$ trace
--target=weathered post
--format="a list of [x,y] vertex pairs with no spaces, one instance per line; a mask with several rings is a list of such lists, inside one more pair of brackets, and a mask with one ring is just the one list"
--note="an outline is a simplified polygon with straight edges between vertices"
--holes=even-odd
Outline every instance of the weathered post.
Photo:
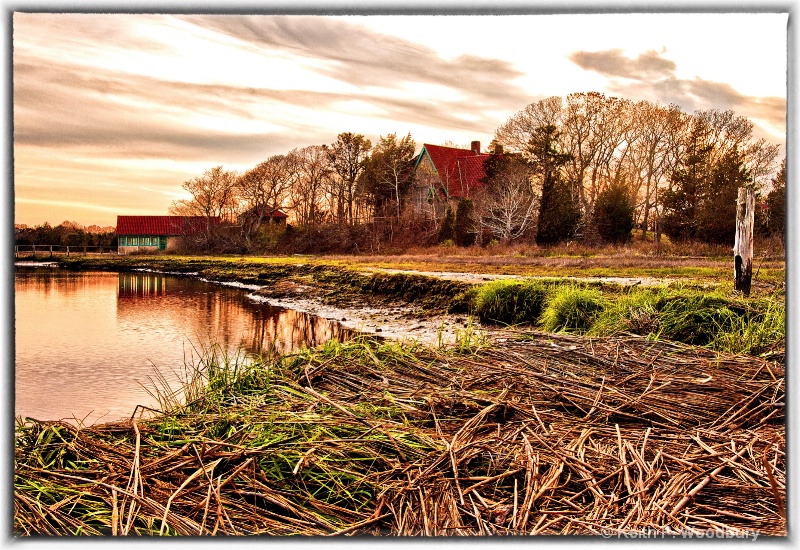
[[755,201],[753,188],[738,188],[736,227],[734,250],[734,289],[741,292],[746,296],[750,295],[752,272],[753,242],[754,215]]

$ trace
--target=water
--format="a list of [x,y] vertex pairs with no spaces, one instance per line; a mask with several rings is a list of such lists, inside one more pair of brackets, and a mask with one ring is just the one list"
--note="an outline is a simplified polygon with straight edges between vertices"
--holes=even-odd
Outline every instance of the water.
[[176,388],[185,362],[197,357],[198,350],[212,342],[221,345],[234,355],[240,350],[255,355],[272,346],[283,353],[301,346],[315,346],[332,338],[345,339],[349,332],[332,321],[248,300],[243,290],[223,287],[195,280],[151,273],[72,272],[60,269],[18,267],[15,271],[15,325],[16,331],[15,414],[43,420],[76,419],[86,424],[130,417],[137,405],[157,406],[144,387],[155,388],[149,378],[156,367]]

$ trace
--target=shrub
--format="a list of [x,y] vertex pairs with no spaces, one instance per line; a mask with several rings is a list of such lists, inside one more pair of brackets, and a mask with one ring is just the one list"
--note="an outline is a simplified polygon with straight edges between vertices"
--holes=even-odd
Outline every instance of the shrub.
[[472,215],[474,210],[473,201],[468,199],[461,199],[458,203],[453,226],[453,235],[455,243],[459,246],[465,247],[474,244],[476,239],[476,234],[473,228],[474,224]]
[[594,322],[607,305],[607,301],[598,289],[591,289],[565,286],[556,290],[550,297],[540,319],[540,324],[543,329],[551,332],[564,331],[573,331],[581,333],[588,331]]
[[548,289],[547,285],[539,281],[518,281],[502,280],[483,285],[477,291],[474,299],[475,313],[482,322],[490,322],[508,324],[535,323],[540,316]]
[[606,242],[617,244],[627,243],[631,241],[633,225],[634,207],[630,192],[625,184],[621,182],[614,182],[598,196],[595,207],[594,218],[599,236]]
[[451,207],[448,206],[439,232],[438,241],[441,242],[448,240],[452,242],[455,236],[455,215]]

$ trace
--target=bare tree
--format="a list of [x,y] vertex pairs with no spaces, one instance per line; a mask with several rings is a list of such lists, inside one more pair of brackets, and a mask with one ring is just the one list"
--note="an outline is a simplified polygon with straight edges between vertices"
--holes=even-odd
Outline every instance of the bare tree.
[[561,97],[555,96],[530,104],[521,111],[509,118],[507,122],[498,128],[495,133],[494,139],[508,151],[524,153],[537,128],[548,126],[560,127],[563,121],[563,101]]
[[532,188],[533,167],[520,158],[503,161],[502,165],[479,195],[477,202],[478,219],[482,228],[489,231],[505,242],[512,241],[522,236],[535,223],[538,200]]
[[331,206],[335,205],[336,221],[341,225],[354,223],[355,217],[355,204],[357,200],[357,184],[359,176],[362,172],[372,146],[370,140],[361,135],[347,132],[339,134],[336,141],[327,150],[329,161],[335,173],[338,177],[329,179],[328,193]]
[[238,199],[237,187],[238,175],[236,171],[224,170],[222,166],[218,166],[205,171],[203,175],[184,182],[182,188],[192,195],[192,199],[175,201],[170,208],[170,212],[175,215],[204,217],[206,221],[204,235],[207,247],[212,243],[215,231],[214,218],[219,218],[224,221],[231,221],[237,213]]
[[252,245],[252,240],[258,233],[264,223],[266,217],[271,215],[272,209],[281,207],[288,197],[292,187],[297,178],[298,166],[298,156],[294,150],[285,155],[275,155],[260,163],[240,176],[237,182],[237,186],[245,214],[241,219],[242,235],[248,248]]
[[334,173],[330,163],[327,145],[305,147],[297,151],[298,165],[298,177],[292,189],[292,204],[298,223],[303,226],[312,227],[318,222],[324,213],[321,203],[325,187],[330,181]]

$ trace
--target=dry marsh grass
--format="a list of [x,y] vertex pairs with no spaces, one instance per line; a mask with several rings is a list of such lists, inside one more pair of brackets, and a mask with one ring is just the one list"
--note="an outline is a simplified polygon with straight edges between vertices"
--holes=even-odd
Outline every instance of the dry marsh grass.
[[780,363],[635,338],[587,338],[507,330],[493,345],[466,338],[456,350],[403,347],[360,340],[226,370],[223,363],[205,377],[208,390],[187,405],[176,407],[157,416],[92,427],[28,420],[19,424],[15,433],[14,530],[19,535],[418,535],[435,536],[621,534],[650,530],[668,536],[719,534],[786,535],[786,465],[784,419],[784,369]]

